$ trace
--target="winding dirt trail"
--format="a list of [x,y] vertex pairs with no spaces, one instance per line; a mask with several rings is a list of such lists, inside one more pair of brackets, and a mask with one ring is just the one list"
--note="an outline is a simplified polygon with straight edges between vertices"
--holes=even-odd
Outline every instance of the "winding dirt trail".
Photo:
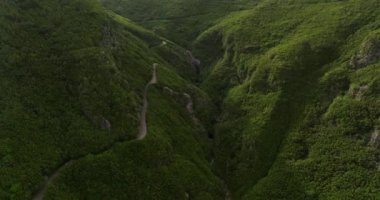
[[[157,83],[157,64],[154,62],[153,67],[152,77],[145,87],[143,95],[143,105],[140,117],[140,122],[139,131],[136,140],[142,140],[146,137],[148,132],[147,129],[147,122],[146,117],[148,110],[149,105],[148,98],[148,94],[149,86]],[[89,154],[87,154],[79,158],[70,160],[61,165],[61,166],[55,170],[53,174],[47,178],[44,184],[38,192],[34,196],[31,200],[43,200],[47,190],[49,186],[60,174],[65,168],[69,166],[74,162],[83,158]],[[195,114],[193,106],[194,105],[192,97],[187,93],[182,93],[182,97],[183,96],[186,100],[186,108],[188,112],[194,123],[200,123]],[[171,96],[176,96],[181,95],[180,93],[174,91],[168,87],[164,87],[164,91],[165,90],[169,91]],[[111,145],[110,147],[98,152],[94,155],[100,154],[105,152],[112,148],[115,145]]]
[[180,94],[179,92],[175,91],[174,90],[170,88],[165,86],[164,88],[163,86],[164,91],[168,92],[172,97],[178,97],[182,95],[185,98],[186,102],[186,108],[190,116],[195,124],[199,124],[199,121],[195,114],[194,107],[194,103],[192,97],[188,93],[184,93]]
[[139,132],[137,136],[137,140],[141,140],[145,138],[147,134],[147,124],[146,117],[148,109],[149,104],[147,99],[149,86],[157,83],[157,65],[156,62],[153,66],[152,78],[149,83],[145,86],[143,97],[143,105],[140,117],[140,121]]
[[[146,115],[148,108],[148,103],[147,99],[148,91],[149,86],[157,83],[157,66],[156,62],[153,66],[152,78],[149,83],[145,86],[143,97],[143,108],[141,114],[140,122],[139,133],[137,137],[137,140],[141,140],[145,138],[147,134],[147,130]],[[90,154],[87,154],[79,158],[70,160],[61,165],[60,167],[55,170],[53,174],[46,179],[45,182],[38,192],[33,196],[32,200],[43,200],[47,190],[49,186],[60,174],[65,168],[69,166],[74,162],[89,155]],[[113,144],[109,146],[109,147],[98,152],[92,154],[97,155],[106,152],[114,146],[114,144]],[[115,144],[117,143],[119,142],[115,142]]]
[[74,160],[71,160],[65,163],[56,170],[51,176],[47,178],[44,185],[33,198],[33,200],[43,200],[44,197],[50,183],[59,176],[60,172],[65,168],[74,162]]

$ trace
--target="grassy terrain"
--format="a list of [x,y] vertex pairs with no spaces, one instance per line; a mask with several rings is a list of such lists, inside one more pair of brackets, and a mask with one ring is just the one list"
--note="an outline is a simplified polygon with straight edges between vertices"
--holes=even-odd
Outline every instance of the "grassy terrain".
[[[221,122],[216,125],[216,170],[227,182],[236,199],[377,199],[380,195],[379,187],[380,175],[378,170],[379,150],[369,143],[371,135],[379,124],[380,110],[378,85],[379,57],[359,69],[352,66],[350,62],[354,56],[370,55],[380,50],[378,32],[380,24],[378,1],[264,1],[253,9],[236,13],[227,17],[220,23],[201,34],[197,40],[199,55],[214,55],[215,60],[203,85],[204,90],[210,94],[217,103],[223,101]],[[215,47],[221,50],[215,55]]]
[[191,48],[191,42],[202,32],[209,27],[216,24],[220,18],[231,12],[246,9],[256,4],[256,1],[242,0],[211,0],[207,1],[193,0],[184,0],[180,1],[176,0],[142,0],[138,1],[132,0],[122,0],[118,1],[112,0],[101,0],[104,5],[108,8],[123,16],[127,17],[160,35],[162,35],[171,40],[176,42],[187,48]]
[[[153,89],[151,106],[154,110],[148,114],[152,122],[149,126],[150,135],[146,141],[140,142],[132,141],[137,134],[138,116],[142,102],[142,93],[145,85],[151,77],[151,67],[153,62],[159,63],[159,79],[161,87],[167,85],[177,90],[191,93],[201,101],[207,102],[207,96],[181,78],[173,71],[174,67],[158,55],[164,50],[169,54],[174,46],[150,48],[163,40],[150,32],[104,9],[100,4],[92,1],[40,1],[28,0],[26,1],[1,1],[0,6],[1,63],[0,128],[0,199],[30,199],[43,183],[45,176],[49,176],[63,163],[72,159],[79,159],[62,172],[59,179],[49,187],[46,199],[103,199],[110,196],[114,199],[125,199],[124,193],[128,191],[127,197],[150,199],[177,199],[188,195],[198,198],[219,199],[223,194],[223,188],[219,179],[212,174],[206,158],[208,154],[206,136],[191,123],[184,105],[177,103]],[[100,126],[106,119],[113,127],[108,131]],[[186,146],[179,142],[186,141]],[[171,113],[178,113],[177,117]],[[183,182],[187,178],[189,183]]]
[[[60,166],[71,159],[76,160],[61,172],[49,187],[44,199],[225,199],[227,186],[233,199],[291,200],[296,199],[380,199],[380,87],[380,5],[378,0],[237,0],[233,1],[215,0],[206,1],[192,0],[104,0],[100,1],[82,0],[53,1],[44,0],[0,1],[0,163],[0,199],[31,199],[45,181]],[[134,140],[137,134],[144,87],[151,77],[151,65],[158,62],[158,84],[149,88],[148,135],[142,142]],[[186,108],[186,100],[163,91],[166,85],[176,91],[191,93],[200,124],[194,124]],[[203,61],[202,75],[197,77],[184,53],[189,48]],[[102,127],[106,120],[112,125],[110,129]]]

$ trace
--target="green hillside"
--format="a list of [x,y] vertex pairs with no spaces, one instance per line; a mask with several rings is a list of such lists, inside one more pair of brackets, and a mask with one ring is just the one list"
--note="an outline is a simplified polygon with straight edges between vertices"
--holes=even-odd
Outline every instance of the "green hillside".
[[[224,189],[221,180],[211,173],[209,165],[206,159],[209,155],[207,137],[202,129],[193,124],[180,98],[176,101],[162,91],[164,86],[168,86],[176,90],[192,94],[197,102],[201,102],[209,108],[206,95],[173,72],[174,67],[158,55],[163,52],[171,52],[176,46],[170,44],[164,47],[149,48],[154,44],[162,41],[158,36],[104,10],[98,2],[80,0],[60,1],[1,1],[1,76],[0,155],[0,199],[31,199],[44,184],[44,177],[50,176],[67,161],[75,160],[67,166],[48,189],[44,199],[180,199],[188,195],[194,198],[220,199]],[[149,134],[144,141],[135,141],[138,130],[138,117],[142,103],[142,96],[145,85],[151,77],[151,67],[153,63],[159,63],[158,74],[159,84],[150,89]],[[102,127],[106,120],[111,124],[111,128]]]
[[[132,200],[222,199],[263,200],[359,200],[380,199],[380,2],[376,0],[212,0],[208,1],[194,0],[14,0],[0,1],[0,200],[50,199],[59,200],[109,199]],[[141,126],[144,101],[149,104],[147,111],[147,136],[137,140]],[[197,74],[186,52],[188,48],[201,62],[201,73]],[[156,84],[147,85],[154,73],[152,65],[158,63]]]
[[248,9],[256,4],[256,0],[210,0],[206,1],[198,0],[118,0],[101,0],[101,1],[105,7],[140,24],[145,27],[152,30],[156,33],[164,36],[186,47],[191,47],[191,42],[200,34],[209,27],[216,24],[222,17],[232,12],[242,10]]
[[220,23],[201,34],[196,41],[200,55],[214,54],[215,47],[209,45],[210,41],[223,51],[219,55],[215,55],[216,59],[209,75],[203,83],[203,88],[217,101],[223,101],[220,123],[216,125],[216,164],[218,173],[226,180],[237,199],[378,199],[380,195],[380,183],[378,137],[375,133],[378,131],[380,112],[379,86],[380,54],[380,10],[378,1],[264,1],[254,9],[233,14],[227,17]]

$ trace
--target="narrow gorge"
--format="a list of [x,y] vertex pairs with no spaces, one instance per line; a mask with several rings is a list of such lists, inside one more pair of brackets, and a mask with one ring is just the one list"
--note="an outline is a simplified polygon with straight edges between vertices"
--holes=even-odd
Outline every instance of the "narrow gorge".
[[0,200],[188,200],[359,200],[378,199],[380,195],[380,135],[380,2],[376,0],[184,0],[3,0],[0,4]]

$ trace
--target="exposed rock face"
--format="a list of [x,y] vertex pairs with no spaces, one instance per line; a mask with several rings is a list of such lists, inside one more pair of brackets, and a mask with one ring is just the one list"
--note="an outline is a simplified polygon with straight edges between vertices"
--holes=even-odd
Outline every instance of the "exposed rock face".
[[94,127],[99,128],[103,130],[111,131],[112,126],[109,120],[108,121],[105,117],[97,115],[94,116],[91,112],[83,110],[84,115],[91,121]]
[[379,148],[380,146],[380,133],[377,127],[372,134],[369,142],[369,145],[374,147]]
[[380,60],[380,41],[379,41],[375,38],[371,39],[369,39],[363,46],[359,54],[355,55],[351,58],[350,65],[355,69],[357,69],[365,67],[368,65],[375,63],[375,62]]
[[111,127],[112,128],[110,121],[109,123],[109,120],[108,120],[103,117],[101,117],[100,120],[99,124],[101,129],[104,130],[111,131]]
[[349,95],[354,98],[358,100],[360,100],[364,94],[367,89],[368,91],[369,86],[367,85],[363,85],[363,86],[352,88],[349,90]]
[[356,69],[362,68],[367,66],[368,65],[373,64],[376,60],[380,59],[380,51],[373,54],[367,55],[361,57],[356,56],[352,57],[350,63],[353,68]]

